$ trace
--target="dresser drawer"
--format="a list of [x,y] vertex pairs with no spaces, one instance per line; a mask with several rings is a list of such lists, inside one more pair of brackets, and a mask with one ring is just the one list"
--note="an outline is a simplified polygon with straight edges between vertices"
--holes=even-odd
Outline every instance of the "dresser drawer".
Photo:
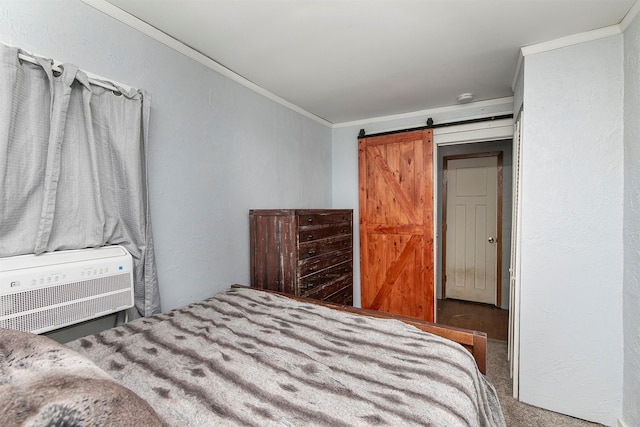
[[343,263],[352,260],[353,254],[351,250],[338,253],[333,253],[323,256],[303,259],[299,263],[299,276],[301,278],[310,274],[314,274],[331,266]]
[[300,242],[299,247],[299,260],[321,256],[332,252],[352,250],[352,236],[349,234],[326,239],[309,241],[304,243]]
[[301,229],[306,226],[323,225],[341,223],[350,223],[352,220],[352,215],[347,212],[341,212],[337,213],[317,213],[299,214],[297,220],[298,218],[298,225]]
[[324,300],[328,302],[349,306],[353,306],[353,288],[351,284],[339,290],[335,293],[327,296]]
[[315,289],[321,288],[324,284],[332,283],[347,276],[352,277],[352,267],[351,260],[334,266],[318,272],[314,274],[307,275],[299,280],[300,292],[310,292]]
[[352,234],[351,223],[340,223],[333,225],[335,224],[320,226],[308,226],[299,228],[298,240],[301,243],[321,239],[329,237],[350,234]]
[[329,281],[321,282],[320,281],[319,286],[309,288],[306,290],[301,290],[301,296],[323,300],[330,296],[335,294],[346,288],[352,288],[353,284],[353,276],[351,272],[348,273],[338,276]]

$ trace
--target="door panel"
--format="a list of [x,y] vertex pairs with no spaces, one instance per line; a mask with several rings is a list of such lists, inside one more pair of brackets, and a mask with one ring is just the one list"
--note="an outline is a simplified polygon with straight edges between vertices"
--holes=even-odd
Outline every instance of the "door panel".
[[432,134],[430,129],[359,139],[359,187],[360,209],[361,279],[362,306],[394,314],[409,316],[433,321],[433,222],[432,179]]
[[447,191],[445,212],[446,228],[445,281],[446,297],[493,304],[497,304],[498,228],[498,175],[499,164],[498,155],[458,159],[447,159],[446,172],[446,181]]

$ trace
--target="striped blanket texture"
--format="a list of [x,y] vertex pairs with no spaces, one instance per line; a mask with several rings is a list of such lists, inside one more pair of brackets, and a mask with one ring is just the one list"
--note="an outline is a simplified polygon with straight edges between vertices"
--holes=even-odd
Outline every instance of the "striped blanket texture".
[[0,427],[103,427],[107,426],[130,427],[161,427],[163,423],[152,408],[136,394],[120,384],[109,375],[89,360],[76,352],[46,337],[9,329],[0,328]]
[[357,426],[362,425],[505,426],[495,390],[477,370],[472,356],[458,344],[424,332],[398,321],[378,319],[342,312],[251,289],[230,289],[211,298],[171,312],[137,320],[99,334],[74,341],[66,345],[88,357],[117,380],[147,401],[169,426],[226,426],[230,425],[275,426]]

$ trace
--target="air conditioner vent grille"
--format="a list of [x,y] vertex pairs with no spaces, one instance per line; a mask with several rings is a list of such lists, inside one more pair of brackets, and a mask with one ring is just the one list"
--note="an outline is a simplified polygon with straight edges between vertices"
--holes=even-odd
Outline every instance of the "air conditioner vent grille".
[[130,291],[130,282],[129,273],[122,274],[77,282],[66,283],[50,287],[36,289],[5,295],[0,295],[0,317],[25,312],[42,308],[66,303],[80,299],[117,291]]
[[97,313],[113,312],[124,307],[130,306],[130,292],[124,292],[103,296],[86,301],[81,301],[29,313],[16,317],[0,320],[0,327],[24,331],[31,331],[37,333],[44,330],[49,330],[77,323],[78,319],[91,318]]

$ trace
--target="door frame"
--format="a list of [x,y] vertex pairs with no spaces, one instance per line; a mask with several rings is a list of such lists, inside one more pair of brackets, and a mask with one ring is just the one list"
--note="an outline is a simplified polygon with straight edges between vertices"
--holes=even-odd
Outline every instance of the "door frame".
[[[482,121],[467,124],[448,126],[433,129],[433,183],[439,182],[438,175],[438,170],[440,166],[438,159],[438,150],[450,145],[470,144],[483,142],[513,140],[514,136],[514,118],[507,118],[505,119]],[[438,226],[438,215],[433,215],[434,249],[434,259],[437,260],[438,252],[441,251],[441,237],[440,230]],[[433,194],[434,206],[439,202],[440,192],[441,190],[439,185],[433,185]],[[439,282],[438,274],[442,271],[434,265],[433,273],[434,275],[434,284]],[[437,322],[437,297],[433,300],[434,306],[434,312]]]
[[442,200],[441,259],[441,279],[442,299],[446,299],[446,238],[447,224],[446,220],[447,208],[447,183],[448,161],[453,160],[476,158],[497,157],[497,231],[496,275],[495,306],[500,307],[502,304],[502,226],[503,182],[503,151],[493,151],[491,152],[462,154],[443,157],[442,181],[443,189]]

